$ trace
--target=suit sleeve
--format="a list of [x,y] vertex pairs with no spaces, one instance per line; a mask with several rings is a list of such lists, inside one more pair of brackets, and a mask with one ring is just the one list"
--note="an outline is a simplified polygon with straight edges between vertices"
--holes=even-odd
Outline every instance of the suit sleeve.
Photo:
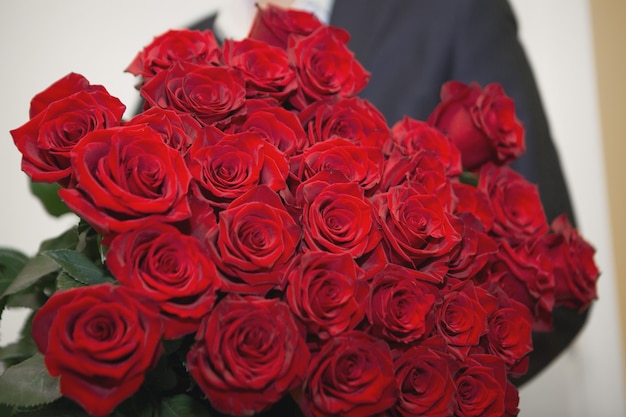
[[[475,81],[484,86],[489,83],[498,82],[502,84],[506,93],[514,99],[518,116],[525,126],[527,151],[524,156],[512,166],[538,187],[549,222],[561,213],[566,213],[571,222],[575,224],[574,213],[558,154],[550,132],[540,95],[528,60],[518,37],[516,20],[510,5],[504,0],[474,0],[463,2],[463,8],[459,11],[453,63],[453,79],[469,82]],[[531,354],[528,374],[512,382],[519,386],[527,382],[548,366],[557,356],[569,346],[584,325],[587,315],[565,308],[556,308],[553,314],[554,333],[533,333],[534,350]]]

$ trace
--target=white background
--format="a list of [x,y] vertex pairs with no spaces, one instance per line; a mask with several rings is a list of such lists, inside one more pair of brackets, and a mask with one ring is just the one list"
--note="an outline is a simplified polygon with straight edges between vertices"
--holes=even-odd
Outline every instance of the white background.
[[[622,365],[613,262],[597,102],[588,0],[512,0],[518,16],[521,35],[536,73],[551,125],[566,171],[582,233],[597,249],[596,260],[602,271],[599,290],[600,301],[595,305],[587,326],[572,348],[553,365],[521,391],[521,416],[584,417],[591,416],[624,417]],[[41,240],[56,235],[75,222],[71,217],[56,220],[47,216],[37,201],[29,194],[26,177],[20,170],[20,157],[8,132],[26,122],[30,98],[70,71],[81,73],[94,84],[102,84],[132,111],[137,101],[133,77],[123,71],[139,50],[155,36],[171,28],[184,27],[214,9],[219,0],[184,0],[175,2],[160,0],[58,0],[49,2],[40,0],[3,0],[0,7],[0,161],[0,246],[11,246],[32,256]],[[23,313],[7,314],[0,325],[0,344],[6,344],[14,338]]]

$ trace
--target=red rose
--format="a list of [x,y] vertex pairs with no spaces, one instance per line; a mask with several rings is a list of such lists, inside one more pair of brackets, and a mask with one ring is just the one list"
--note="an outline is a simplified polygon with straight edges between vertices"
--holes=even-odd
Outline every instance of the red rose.
[[527,363],[528,355],[533,349],[532,337],[532,329],[533,319],[530,310],[524,305],[506,297],[506,301],[490,316],[488,326],[489,330],[487,335],[488,347],[487,345],[488,352],[498,357],[504,361],[510,374],[522,375],[527,372],[528,361]]
[[221,60],[221,51],[218,43],[212,31],[183,30],[170,30],[154,38],[133,60],[126,70],[134,75],[143,77],[145,82],[159,72],[169,68],[177,62],[185,62],[210,65],[218,65]]
[[518,407],[519,405],[519,393],[517,387],[509,381],[507,383],[505,395],[505,417],[517,417],[520,411]]
[[359,97],[355,97],[339,99],[334,98],[316,101],[301,111],[298,116],[304,127],[306,127],[311,144],[335,138],[342,138],[365,147],[373,147],[381,149],[389,137],[390,133],[387,123],[383,115],[372,103]]
[[306,134],[296,115],[282,107],[276,105],[268,104],[264,101],[256,101],[256,105],[249,105],[256,100],[248,100],[246,104],[247,108],[247,113],[245,118],[240,125],[234,123],[229,126],[233,133],[252,132],[259,134],[263,139],[277,148],[284,154],[289,157],[297,153],[301,153],[306,146]]
[[553,222],[551,226],[553,233],[547,236],[548,256],[554,264],[555,298],[555,304],[584,311],[597,296],[596,285],[600,273],[594,261],[595,250],[578,232],[568,221],[565,215],[557,217]]
[[192,149],[189,155],[188,168],[199,185],[202,193],[212,204],[221,207],[225,207],[233,200],[260,184],[266,185],[272,190],[276,192],[285,188],[289,169],[287,159],[280,151],[257,134],[251,132],[226,135],[215,145]]
[[348,253],[310,252],[296,256],[285,273],[288,283],[286,291],[286,297],[292,311],[305,325],[309,334],[322,340],[326,340],[343,332],[355,328],[363,318],[365,312],[364,303],[369,290],[367,283],[363,279],[363,273]]
[[297,109],[303,109],[309,104],[324,98],[335,96],[345,98],[354,96],[366,86],[371,76],[354,57],[354,55],[347,47],[349,36],[348,32],[340,28],[325,26],[319,28],[309,35],[301,38],[291,37],[288,51],[291,65],[295,68],[298,80],[298,90],[295,95],[290,98],[289,102]]
[[257,13],[247,38],[258,40],[286,50],[288,43],[288,39],[290,35],[305,36],[311,33],[316,29],[324,25],[312,13],[293,9],[285,9],[268,3],[264,8],[257,7]]
[[384,239],[388,247],[390,259],[396,263],[415,268],[438,277],[442,281],[447,269],[445,257],[461,239],[461,235],[457,232],[450,220],[451,215],[445,211],[440,201],[436,196],[429,194],[423,194],[412,188],[406,187],[396,187],[383,194],[377,195],[372,199],[384,234]]
[[82,217],[100,233],[106,235],[136,228],[155,221],[174,222],[186,219],[190,214],[186,196],[190,180],[190,176],[180,153],[164,144],[160,134],[146,126],[140,125],[105,129],[92,132],[81,140],[71,152],[73,175],[77,182],[75,188],[59,190],[59,194],[71,209]]
[[415,346],[404,352],[394,359],[394,363],[396,379],[400,392],[398,401],[392,409],[399,415],[403,417],[421,416],[428,417],[447,417],[452,415],[454,410],[454,397],[456,393],[455,386],[452,380],[449,365],[450,360],[443,353],[425,346]]
[[382,236],[378,224],[375,219],[372,205],[364,195],[363,191],[356,183],[335,183],[329,182],[321,175],[302,184],[297,193],[297,200],[302,202],[303,209],[302,222],[305,243],[310,250],[319,250],[334,253],[349,253],[353,258],[358,258],[370,252],[378,246]]
[[51,104],[56,101],[70,96],[76,93],[83,91],[90,93],[99,92],[106,92],[105,86],[97,85],[91,85],[89,81],[82,75],[75,73],[70,73],[56,81],[44,90],[33,97],[30,102],[29,117],[32,119],[47,108]]
[[525,305],[532,313],[534,321],[532,330],[543,331],[552,331],[552,312],[555,302],[555,279],[553,270],[554,266],[550,258],[550,254],[540,239],[539,243],[532,241],[523,242],[514,246],[506,241],[501,241],[499,249],[494,255],[487,268],[488,280],[500,286],[509,297]]
[[446,294],[436,313],[437,317],[436,322],[438,333],[447,343],[450,351],[460,358],[464,358],[468,353],[470,348],[478,345],[482,336],[488,332],[488,319],[490,311],[489,305],[491,300],[487,299],[490,295],[484,290],[469,283],[459,290],[452,291]]
[[508,388],[504,363],[499,359],[490,355],[474,355],[463,363],[455,373],[454,380],[456,387],[456,405],[455,416],[464,417],[472,417],[476,416],[487,417],[501,417],[505,415],[505,397]]
[[457,285],[457,281],[463,282],[474,277],[487,263],[492,255],[497,251],[498,245],[493,238],[483,231],[483,225],[476,217],[469,213],[462,213],[452,220],[452,224],[462,237],[460,243],[454,247],[449,256],[447,277],[449,286]]
[[203,317],[210,312],[217,298],[217,290],[221,286],[213,260],[209,258],[197,239],[183,234],[173,226],[165,224],[156,224],[123,233],[114,238],[107,253],[106,264],[113,275],[122,285],[135,288],[148,298],[155,300],[160,310],[164,326],[164,337],[170,339],[177,338],[196,331]]
[[227,39],[224,44],[224,60],[225,64],[240,71],[246,83],[247,98],[262,97],[271,97],[280,102],[284,101],[297,87],[295,72],[288,64],[288,56],[284,50],[253,39],[245,39],[238,41]]
[[185,159],[187,162],[190,158],[190,155],[205,147],[215,146],[226,134],[225,131],[213,125],[209,125],[207,126],[202,126],[201,130],[198,136],[194,138],[190,147],[187,154],[185,154]]
[[405,116],[402,120],[397,122],[391,129],[391,146],[395,149],[399,149],[403,155],[414,157],[420,153],[425,152],[430,153],[437,157],[441,162],[447,176],[459,176],[462,172],[461,159],[461,155],[458,149],[449,139],[438,130],[424,122]]
[[116,98],[110,95],[102,86],[92,85],[83,77],[77,74],[70,74],[53,84],[34,98],[31,107],[32,118],[22,126],[10,132],[17,147],[22,154],[22,170],[34,180],[50,183],[58,182],[65,186],[71,183],[70,151],[89,132],[119,125],[125,109],[124,105]]
[[214,310],[204,321],[196,336],[194,344],[187,355],[187,366],[191,374],[215,409],[228,415],[241,416],[251,415],[268,408],[290,391],[299,386],[304,378],[310,355],[286,304],[276,299],[267,299],[253,296],[243,297],[231,294],[220,301]]
[[305,150],[302,155],[291,158],[291,169],[295,176],[303,182],[322,171],[333,171],[343,173],[348,181],[359,184],[366,191],[373,190],[380,182],[383,164],[383,155],[380,149],[375,147],[367,147],[356,144],[346,139],[337,138],[317,143]]
[[453,196],[450,179],[446,173],[445,168],[439,156],[434,153],[428,152],[421,152],[407,155],[397,148],[390,151],[391,152],[384,166],[380,188],[382,192],[388,191],[392,188],[399,186],[413,188],[424,194],[430,194],[436,196],[446,211],[450,211],[453,206]]
[[441,101],[428,118],[428,123],[440,129],[461,151],[463,165],[465,169],[474,170],[486,162],[491,161],[500,165],[510,162],[525,152],[524,133],[524,128],[515,115],[515,106],[513,100],[506,96],[500,84],[495,83],[487,85],[484,89],[474,83],[467,85],[457,81],[451,81],[444,84],[441,89]]
[[439,292],[436,286],[426,281],[431,278],[417,271],[401,267],[397,265],[389,264],[384,270],[375,275],[371,284],[368,313],[372,326],[370,332],[374,335],[392,342],[407,344],[428,336],[434,325],[434,306],[439,298]]
[[455,199],[453,213],[457,215],[470,214],[478,219],[482,225],[482,229],[485,233],[491,231],[494,221],[494,215],[489,196],[487,195],[485,191],[475,186],[458,182],[452,183],[452,189]]
[[494,224],[491,232],[497,236],[505,238],[512,242],[539,238],[548,232],[549,228],[537,186],[529,182],[520,174],[508,167],[501,167],[491,164],[487,164],[481,168],[478,186],[489,198],[494,216]]
[[216,208],[208,203],[204,196],[202,196],[198,186],[192,185],[188,198],[191,214],[189,218],[183,223],[176,224],[184,233],[192,236],[204,243],[207,237],[217,226],[217,217]]
[[392,406],[397,400],[397,390],[391,353],[387,344],[383,341],[360,331],[351,331],[337,336],[328,341],[317,355],[313,357],[309,365],[302,393],[296,395],[296,399],[307,417],[337,416],[352,417],[371,416],[384,411]]
[[232,202],[225,210],[220,212],[217,226],[210,230],[205,240],[212,257],[226,281],[227,290],[244,293],[264,294],[274,287],[283,288],[286,280],[284,273],[300,241],[301,228],[289,214],[278,195],[264,184],[253,188]]
[[126,125],[134,125],[145,124],[157,131],[162,135],[163,142],[172,148],[177,150],[184,156],[197,138],[203,135],[202,125],[189,114],[175,112],[171,110],[154,107],[138,114],[126,123]]
[[143,383],[145,372],[153,367],[161,354],[161,324],[156,307],[131,289],[105,284],[81,287],[54,293],[35,315],[32,324],[32,335],[37,347],[45,356],[45,362],[51,376],[60,376],[60,390],[62,395],[76,401],[90,414],[97,417],[108,415],[116,406],[136,392]]
[[245,82],[240,72],[234,69],[225,67],[203,66],[187,63],[178,63],[166,70],[161,71],[151,79],[141,88],[140,92],[145,101],[146,109],[154,106],[191,114],[204,125],[210,125],[214,124],[227,125],[233,115],[243,108],[246,93]]

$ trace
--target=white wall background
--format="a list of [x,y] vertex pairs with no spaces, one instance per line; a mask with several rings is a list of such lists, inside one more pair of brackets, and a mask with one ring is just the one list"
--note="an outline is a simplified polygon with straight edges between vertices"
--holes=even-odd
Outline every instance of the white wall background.
[[[613,417],[624,416],[623,382],[617,307],[614,291],[615,281],[597,104],[588,0],[512,0],[520,25],[521,35],[534,66],[570,185],[582,232],[597,248],[597,261],[603,273],[599,287],[600,302],[595,305],[587,326],[572,348],[521,392],[521,416],[584,417],[590,416]],[[170,28],[182,27],[209,12],[222,0],[184,0],[176,2],[158,0],[59,0],[51,2],[40,0],[2,0],[0,7],[0,149],[0,246],[11,246],[32,255],[41,240],[58,234],[75,222],[71,217],[56,220],[49,217],[29,193],[25,176],[20,170],[20,157],[8,132],[26,122],[30,98],[53,82],[71,71],[83,74],[94,84],[102,84],[132,110],[137,100],[133,77],[123,71],[138,51],[155,36]],[[23,313],[18,311],[6,315],[0,324],[0,344],[6,344],[14,338]]]

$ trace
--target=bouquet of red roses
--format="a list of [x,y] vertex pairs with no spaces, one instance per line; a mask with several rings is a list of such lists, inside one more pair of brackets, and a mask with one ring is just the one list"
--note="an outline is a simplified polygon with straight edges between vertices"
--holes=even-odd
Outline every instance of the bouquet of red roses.
[[442,86],[441,101],[426,122],[407,117],[390,127],[373,104],[357,96],[371,77],[347,48],[348,32],[319,22],[312,14],[271,7],[260,9],[248,39],[218,43],[212,31],[172,30],[157,37],[137,55],[127,70],[138,77],[143,109],[124,121],[125,106],[103,88],[72,72],[33,98],[28,122],[10,133],[23,156],[22,169],[36,182],[56,187],[63,203],[81,218],[78,226],[44,243],[32,259],[6,248],[0,252],[0,306],[28,305],[34,310],[19,341],[0,350],[0,358],[8,367],[0,379],[0,401],[8,415],[177,416],[291,414],[310,416],[512,416],[518,413],[518,392],[508,378],[525,374],[534,330],[550,331],[552,308],[562,305],[583,310],[593,301],[598,274],[593,249],[562,216],[548,225],[536,187],[507,165],[524,151],[524,130],[515,115],[514,104],[497,83],[483,87],[452,81]]

